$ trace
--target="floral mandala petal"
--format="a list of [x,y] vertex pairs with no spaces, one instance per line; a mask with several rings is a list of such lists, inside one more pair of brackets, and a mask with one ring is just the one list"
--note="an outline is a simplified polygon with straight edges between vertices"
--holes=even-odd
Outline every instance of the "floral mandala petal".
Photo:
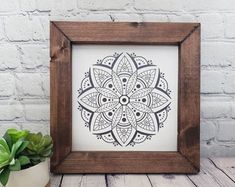
[[126,146],[144,143],[150,136],[155,135],[164,122],[167,120],[171,99],[167,81],[162,74],[157,66],[150,64],[148,60],[141,56],[137,56],[134,54],[124,53],[118,54],[116,53],[112,56],[108,56],[99,61],[99,63],[91,67],[91,69],[82,81],[78,98],[79,108],[81,111],[82,118],[89,128],[93,135],[97,135],[97,139],[101,139],[105,142],[112,143],[115,145]]

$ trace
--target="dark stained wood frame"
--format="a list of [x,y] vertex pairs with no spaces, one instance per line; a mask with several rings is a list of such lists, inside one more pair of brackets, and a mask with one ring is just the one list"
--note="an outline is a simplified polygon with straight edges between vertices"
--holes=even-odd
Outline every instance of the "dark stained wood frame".
[[[200,62],[200,23],[155,23],[119,22],[115,23],[111,22],[56,22],[50,23],[50,51],[51,61],[50,65],[51,91],[51,132],[54,142],[54,153],[51,162],[51,171],[54,173],[195,173],[199,172],[200,164]],[[179,48],[179,58],[178,113],[178,151],[174,152],[146,152],[142,151],[138,152],[115,152],[109,151],[85,152],[72,152],[72,69],[72,44],[116,44],[171,45],[177,45]]]

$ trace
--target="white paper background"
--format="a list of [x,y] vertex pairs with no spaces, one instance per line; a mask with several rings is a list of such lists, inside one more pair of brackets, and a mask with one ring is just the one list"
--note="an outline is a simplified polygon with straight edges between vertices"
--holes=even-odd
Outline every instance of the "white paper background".
[[[72,54],[72,98],[73,102],[72,115],[72,150],[75,151],[142,151],[177,151],[177,111],[178,89],[178,46],[162,46],[140,45],[73,45]],[[89,130],[89,128],[85,127],[85,123],[81,117],[81,112],[77,109],[78,105],[77,100],[78,94],[77,90],[81,87],[81,82],[85,76],[84,73],[88,71],[91,66],[96,63],[98,59],[102,59],[107,56],[115,54],[115,52],[119,53],[123,52],[134,53],[138,56],[142,56],[148,60],[152,60],[152,63],[157,65],[160,69],[161,72],[165,73],[165,77],[168,83],[169,88],[172,92],[171,93],[172,103],[170,104],[171,110],[168,114],[168,118],[164,123],[164,127],[159,129],[159,132],[152,136],[151,140],[147,140],[142,143],[134,145],[134,147],[130,146],[125,147],[117,146],[113,146],[113,144],[107,143],[102,140],[98,140]]]

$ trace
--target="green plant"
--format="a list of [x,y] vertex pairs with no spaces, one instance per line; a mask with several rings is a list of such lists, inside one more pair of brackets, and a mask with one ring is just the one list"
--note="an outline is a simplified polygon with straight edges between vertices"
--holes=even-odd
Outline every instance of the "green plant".
[[28,157],[23,155],[20,155],[23,150],[27,147],[29,141],[25,141],[24,138],[28,135],[28,131],[17,131],[14,129],[10,129],[5,133],[4,138],[0,138],[0,182],[5,186],[7,182],[9,177],[10,171],[17,171],[21,169],[21,167],[25,165],[30,163],[30,161]]
[[10,147],[11,149],[12,145],[12,144],[16,143],[19,139],[24,139],[29,133],[29,131],[25,130],[18,130],[14,129],[10,128],[12,129],[8,129],[6,133],[5,133],[3,137],[7,142],[7,143]]
[[46,158],[51,157],[52,153],[52,146],[53,148],[52,138],[48,135],[43,136],[41,133],[29,133],[29,134],[26,138],[29,143],[26,150],[25,151],[25,155],[27,155],[32,163],[35,165],[41,162],[45,161]]
[[8,129],[6,133],[4,134],[3,138],[0,138],[0,181],[4,187],[7,183],[11,171],[17,171],[28,168],[37,164],[43,161],[52,155],[52,146],[53,148],[52,138],[48,135],[44,136],[40,133],[35,134],[25,130],[19,131],[15,129]]

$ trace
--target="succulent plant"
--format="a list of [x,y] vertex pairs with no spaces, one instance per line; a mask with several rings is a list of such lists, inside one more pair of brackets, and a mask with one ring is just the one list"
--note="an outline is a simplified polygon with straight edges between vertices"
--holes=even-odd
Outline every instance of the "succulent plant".
[[7,142],[10,147],[20,139],[22,139],[26,137],[29,133],[29,131],[25,130],[18,130],[11,128],[10,130],[9,128],[3,137]]
[[41,133],[29,133],[26,139],[29,143],[24,153],[28,156],[31,162],[35,165],[41,162],[45,161],[46,158],[51,157],[53,145],[52,138],[48,135],[43,136]]
[[16,171],[28,168],[37,164],[41,162],[46,161],[44,160],[52,155],[52,146],[53,148],[52,139],[48,134],[44,136],[40,133],[30,133],[29,131],[25,130],[8,129],[3,138],[0,138],[0,182],[4,187],[7,183],[11,171]]
[[[25,165],[30,163],[30,161],[28,157],[20,154],[27,146],[28,145],[28,141],[25,141],[23,137],[14,135],[12,140],[10,135],[9,133],[8,135],[8,130],[4,136],[5,137],[7,137],[8,141],[7,141],[3,138],[0,139],[0,182],[4,185],[6,185],[7,182],[9,177],[10,171],[17,171],[21,169],[21,167]],[[18,135],[21,134],[20,132]],[[8,143],[9,141],[9,145]]]

